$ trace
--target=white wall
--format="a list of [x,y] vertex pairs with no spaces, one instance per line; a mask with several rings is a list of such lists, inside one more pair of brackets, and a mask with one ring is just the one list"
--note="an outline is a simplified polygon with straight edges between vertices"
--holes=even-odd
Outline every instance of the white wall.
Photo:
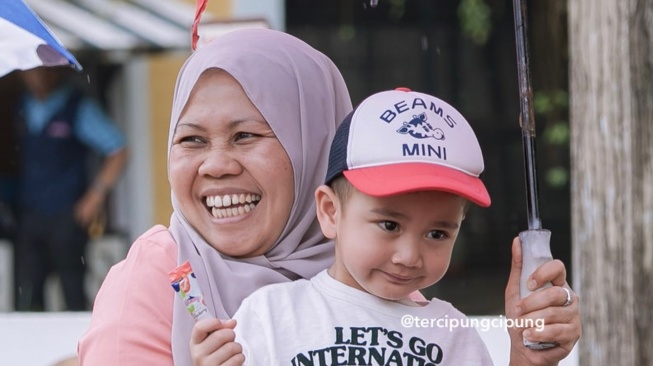
[[68,357],[76,355],[77,341],[87,328],[90,320],[90,314],[85,312],[75,313],[6,313],[0,314],[0,345],[1,365],[51,366],[56,362]]
[[112,113],[127,139],[128,159],[126,167],[120,180],[114,190],[114,201],[112,216],[117,227],[125,231],[129,244],[153,225],[152,167],[149,114],[149,85],[147,60],[145,56],[134,56],[125,61],[121,76],[116,79],[112,95],[114,103]]
[[[13,248],[11,243],[6,240],[0,240],[0,312],[7,312],[13,310]],[[0,326],[0,332],[2,332],[2,328]]]

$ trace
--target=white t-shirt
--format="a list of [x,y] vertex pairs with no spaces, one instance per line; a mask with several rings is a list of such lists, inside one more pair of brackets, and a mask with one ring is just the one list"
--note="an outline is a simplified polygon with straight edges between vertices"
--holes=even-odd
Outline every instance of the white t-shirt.
[[315,365],[377,365],[418,366],[441,365],[492,365],[491,358],[485,345],[474,328],[440,328],[436,326],[408,327],[402,325],[402,317],[410,316],[414,319],[467,319],[464,315],[449,303],[434,298],[425,307],[413,306],[383,299],[333,280],[325,270],[311,279],[271,285],[263,287],[246,298],[234,317],[237,321],[236,331],[236,341],[242,345],[247,365],[287,365],[292,366]]

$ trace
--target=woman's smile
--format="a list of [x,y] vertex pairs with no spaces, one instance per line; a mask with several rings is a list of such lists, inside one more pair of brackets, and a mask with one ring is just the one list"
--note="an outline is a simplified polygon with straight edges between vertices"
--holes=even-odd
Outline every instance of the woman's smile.
[[246,193],[241,193],[239,194],[207,196],[205,199],[206,206],[213,217],[219,219],[233,217],[247,213],[254,209],[261,200],[261,196],[257,194]]

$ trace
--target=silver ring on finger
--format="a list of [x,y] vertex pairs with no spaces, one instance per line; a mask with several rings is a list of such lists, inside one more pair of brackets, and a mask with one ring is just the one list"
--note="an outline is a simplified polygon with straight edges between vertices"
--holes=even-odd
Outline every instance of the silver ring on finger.
[[565,302],[561,305],[564,307],[569,306],[572,302],[573,301],[571,291],[568,289],[564,287],[560,287],[566,292],[566,297]]

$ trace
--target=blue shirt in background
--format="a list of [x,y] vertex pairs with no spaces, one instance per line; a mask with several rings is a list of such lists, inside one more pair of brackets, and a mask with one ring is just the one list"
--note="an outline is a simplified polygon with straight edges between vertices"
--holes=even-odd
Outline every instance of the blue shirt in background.
[[[125,139],[122,133],[108,116],[96,102],[90,98],[84,97],[79,101],[74,127],[74,134],[80,141],[99,154],[107,156],[117,152],[125,146]],[[37,134],[41,132],[52,116],[64,106],[73,91],[71,87],[63,87],[50,94],[46,100],[42,101],[28,95],[25,101],[24,117],[29,134]]]

